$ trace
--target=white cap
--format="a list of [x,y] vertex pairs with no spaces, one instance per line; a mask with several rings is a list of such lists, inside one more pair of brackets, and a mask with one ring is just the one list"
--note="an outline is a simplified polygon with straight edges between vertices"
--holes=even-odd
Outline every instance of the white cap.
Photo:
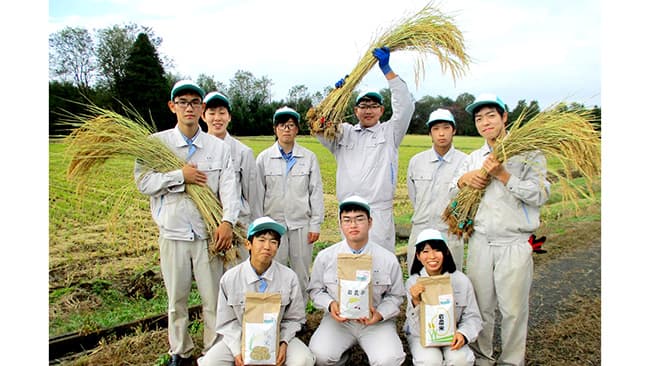
[[424,229],[418,236],[415,244],[416,246],[421,243],[424,242],[432,240],[438,240],[443,241],[446,245],[446,240],[440,231],[439,231],[435,229]]
[[247,239],[259,232],[265,230],[270,229],[277,232],[282,236],[286,231],[285,227],[269,217],[263,216],[253,221],[249,226],[247,233]]
[[438,108],[430,114],[429,118],[426,124],[429,129],[433,123],[437,121],[441,121],[450,122],[455,129],[456,127],[455,120],[452,113],[449,110],[441,108]]
[[174,101],[173,100],[176,95],[181,91],[186,90],[190,90],[195,92],[200,95],[201,99],[203,99],[205,95],[205,91],[197,84],[190,80],[181,80],[176,82],[173,87],[170,94],[170,100]]
[[339,203],[339,214],[343,209],[345,207],[354,205],[355,206],[359,206],[365,208],[370,214],[370,207],[368,201],[361,197],[356,195],[353,195],[348,197]]

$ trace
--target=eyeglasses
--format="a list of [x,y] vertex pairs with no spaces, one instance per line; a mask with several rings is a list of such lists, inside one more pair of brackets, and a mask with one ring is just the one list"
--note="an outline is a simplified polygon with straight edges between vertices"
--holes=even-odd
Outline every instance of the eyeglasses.
[[192,108],[198,108],[203,103],[199,100],[195,100],[189,101],[181,99],[181,100],[174,101],[174,105],[175,104],[182,108],[187,108],[189,104],[190,106],[191,104]]
[[345,217],[341,218],[341,224],[344,226],[349,226],[353,224],[358,225],[364,224],[368,219],[366,216],[358,216],[356,217]]
[[375,109],[377,109],[382,106],[379,104],[361,104],[356,107],[362,110]]
[[293,123],[280,123],[276,126],[280,129],[286,129],[291,130],[297,127],[297,125]]

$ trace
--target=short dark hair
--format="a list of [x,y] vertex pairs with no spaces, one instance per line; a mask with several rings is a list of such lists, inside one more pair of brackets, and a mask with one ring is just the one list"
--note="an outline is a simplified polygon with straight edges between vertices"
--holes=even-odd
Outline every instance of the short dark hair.
[[472,121],[475,117],[476,113],[477,113],[482,109],[487,107],[491,107],[495,108],[501,117],[503,117],[505,111],[499,104],[495,103],[488,103],[479,106],[473,109],[472,117]]
[[417,257],[418,254],[422,252],[427,245],[433,249],[439,251],[443,253],[443,261],[441,269],[441,274],[448,273],[452,273],[456,271],[456,265],[449,249],[445,242],[441,240],[427,240],[416,245],[415,257],[411,267],[410,274],[413,275],[418,274],[424,266]]
[[288,122],[291,118],[295,122],[298,128],[299,128],[298,122],[295,117],[287,113],[285,113],[277,116],[274,120],[274,127],[278,125],[279,124]]
[[349,204],[345,204],[340,210],[339,216],[339,220],[344,212],[345,213],[355,211],[361,211],[365,213],[369,219],[371,218],[370,213],[365,207],[352,203],[347,203]]
[[434,120],[429,126],[429,133],[431,133],[431,130],[435,125],[443,123],[447,123],[447,124],[451,125],[451,126],[453,130],[456,130],[456,128],[455,124],[450,121],[444,120]]
[[377,103],[381,105],[383,105],[381,100],[372,96],[367,95],[359,99],[355,105],[356,106],[357,106],[362,102],[370,102],[372,101]]
[[272,235],[273,239],[277,240],[279,243],[281,239],[281,235],[276,231],[271,229],[265,229],[253,234],[247,238],[251,243],[255,237],[259,237],[264,235],[268,233]]
[[213,108],[224,107],[227,109],[228,113],[231,113],[231,110],[229,104],[222,100],[218,98],[214,98],[207,103],[206,104],[206,110],[209,108]]

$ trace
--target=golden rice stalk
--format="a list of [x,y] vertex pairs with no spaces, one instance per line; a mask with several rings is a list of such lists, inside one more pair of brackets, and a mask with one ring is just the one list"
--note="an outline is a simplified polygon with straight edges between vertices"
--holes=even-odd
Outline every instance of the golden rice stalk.
[[[150,125],[135,112],[130,111],[134,118],[128,118],[112,111],[90,105],[88,115],[72,116],[71,123],[78,126],[66,139],[67,144],[66,153],[71,158],[67,171],[68,179],[77,182],[78,192],[86,185],[92,173],[102,175],[101,167],[109,159],[124,157],[135,159],[148,168],[160,172],[166,172],[182,168],[185,162],[178,157],[161,141],[149,136],[156,131],[154,127]],[[187,193],[199,210],[211,236],[211,241],[215,230],[221,223],[223,212],[221,205],[215,194],[206,186],[189,184],[185,186]],[[239,245],[244,245],[246,235],[244,229],[238,225],[233,228],[233,247],[224,253],[215,253],[209,244],[210,255],[218,255],[227,263],[237,258],[238,252],[235,248]],[[108,175],[104,179],[111,179]]]
[[[592,187],[601,174],[600,147],[600,136],[591,123],[592,116],[589,110],[568,111],[564,105],[559,103],[538,114],[526,123],[522,124],[526,114],[525,112],[514,122],[505,136],[498,139],[493,149],[493,153],[498,161],[503,163],[513,156],[538,151],[544,154],[547,161],[553,160],[559,167],[554,168],[552,164],[545,167],[531,167],[535,169],[545,169],[548,179],[557,181],[562,196],[561,201],[565,203],[571,202],[578,208],[577,201],[580,196],[590,198],[594,195]],[[462,188],[450,202],[442,216],[454,235],[468,237],[472,235],[475,215],[485,191],[467,186]],[[570,180],[576,176],[585,177],[585,190]],[[482,170],[483,175],[487,176],[486,172]]]
[[349,73],[343,86],[332,90],[319,105],[309,110],[307,115],[312,135],[322,132],[327,139],[333,140],[339,131],[345,112],[355,88],[375,64],[376,60],[372,53],[373,49],[385,46],[389,47],[391,53],[404,50],[416,51],[415,80],[417,87],[421,73],[424,77],[424,69],[426,55],[431,53],[437,56],[443,72],[450,72],[454,81],[465,73],[470,61],[469,57],[465,52],[463,35],[453,22],[453,18],[443,14],[432,3],[428,3],[425,7],[413,15],[400,20],[390,27],[381,35],[371,40],[370,46],[353,70]]

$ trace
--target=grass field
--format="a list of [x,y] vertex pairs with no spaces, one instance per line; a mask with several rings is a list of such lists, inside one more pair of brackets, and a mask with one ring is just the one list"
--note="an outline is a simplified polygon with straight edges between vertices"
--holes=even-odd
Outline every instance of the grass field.
[[[50,196],[49,235],[49,294],[50,314],[49,335],[54,336],[70,332],[86,332],[165,312],[166,297],[160,276],[157,240],[158,231],[149,213],[148,199],[136,191],[133,179],[133,163],[130,159],[111,161],[104,166],[100,177],[90,180],[81,193],[77,191],[77,187],[65,178],[67,162],[63,153],[65,148],[60,142],[52,141],[50,145],[49,192]],[[317,249],[340,240],[337,224],[335,190],[335,161],[332,155],[312,136],[299,136],[298,142],[318,155],[322,175],[325,197],[326,215]],[[408,162],[413,155],[431,147],[430,137],[408,135],[400,147],[398,181],[394,209],[397,222],[408,222],[412,209],[407,195],[405,179]],[[555,193],[542,212],[544,224],[542,229],[551,234],[562,235],[566,228],[564,224],[585,221],[600,224],[600,202],[581,202],[588,210],[577,217],[556,202],[560,197]],[[274,142],[271,136],[239,138],[243,142],[251,147],[256,155]],[[481,146],[483,141],[480,137],[455,137],[455,147],[468,153]],[[196,304],[201,302],[195,290],[189,302]]]

